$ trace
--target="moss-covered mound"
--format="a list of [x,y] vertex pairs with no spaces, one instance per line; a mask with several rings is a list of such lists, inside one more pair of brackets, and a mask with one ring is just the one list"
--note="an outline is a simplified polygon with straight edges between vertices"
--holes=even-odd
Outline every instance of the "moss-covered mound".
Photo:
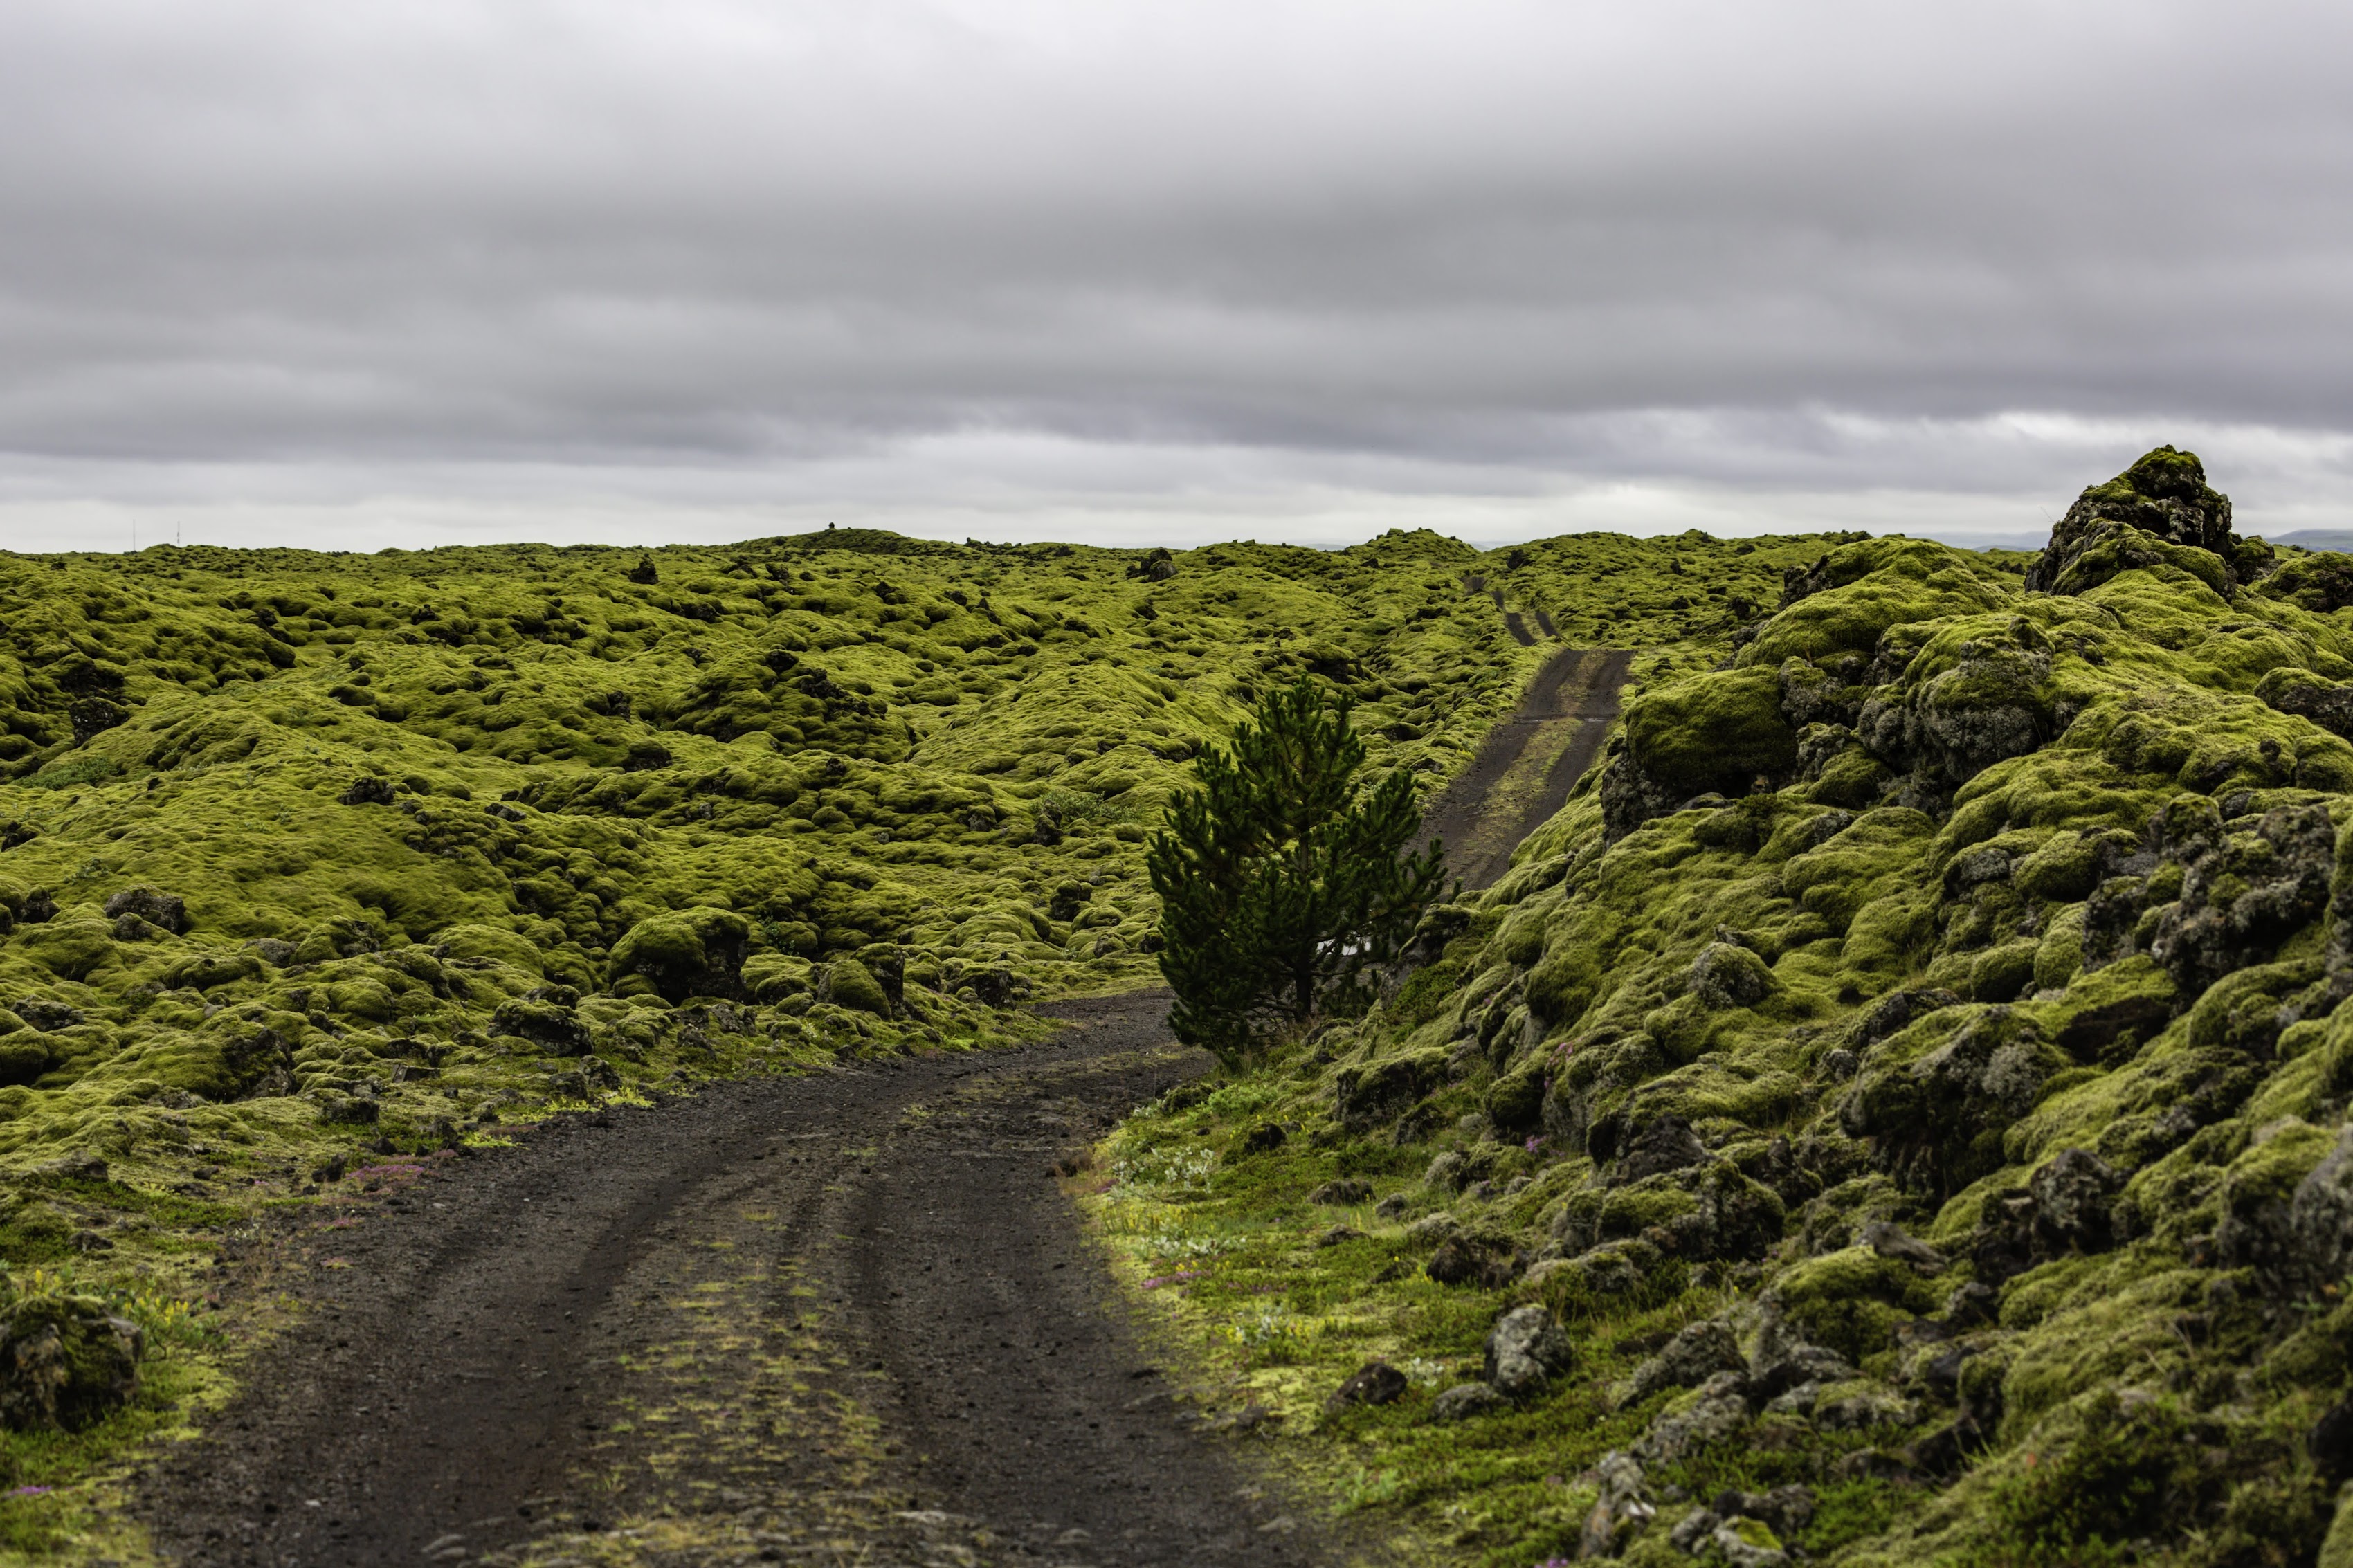
[[[2162,448],[2079,501],[2038,566],[1904,540],[1850,542],[1790,574],[1777,612],[1724,641],[1715,666],[1654,683],[1628,705],[1620,742],[1491,893],[1431,917],[1415,970],[1365,1019],[1329,1024],[1250,1079],[1172,1099],[1115,1138],[1104,1223],[1151,1280],[1183,1279],[1179,1321],[1209,1333],[1253,1398],[1290,1415],[1284,1441],[1352,1500],[1467,1560],[1515,1568],[1553,1558],[1879,1563],[2313,1563],[2353,1464],[2353,751],[2334,721],[2353,639],[2332,566],[2238,540],[2194,458]],[[1472,1394],[1510,1313],[1534,1305],[1565,1325],[1574,1352],[1540,1392]],[[1380,1406],[1324,1397],[1372,1359],[1404,1371],[1415,1388]]]

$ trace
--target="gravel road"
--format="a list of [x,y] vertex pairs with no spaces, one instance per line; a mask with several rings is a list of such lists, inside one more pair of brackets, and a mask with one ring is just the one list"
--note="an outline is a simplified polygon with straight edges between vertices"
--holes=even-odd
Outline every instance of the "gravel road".
[[1050,1168],[1136,1104],[1208,1065],[1168,1037],[1164,992],[1054,1008],[1067,1026],[1049,1041],[1018,1050],[862,1062],[821,1074],[720,1084],[659,1106],[560,1118],[517,1141],[331,1209],[303,1210],[252,1265],[297,1302],[288,1330],[253,1359],[236,1403],[141,1478],[136,1504],[167,1553],[196,1564],[641,1563],[1300,1563],[1330,1555],[1254,1468],[1217,1391],[1185,1388],[1154,1364]]
[[1620,710],[1620,691],[1630,676],[1632,653],[1615,649],[1571,649],[1556,654],[1540,670],[1511,715],[1490,730],[1471,766],[1444,790],[1425,812],[1425,834],[1443,840],[1449,870],[1473,889],[1491,886],[1510,869],[1512,854],[1524,838],[1561,809],[1570,791],[1597,759]]

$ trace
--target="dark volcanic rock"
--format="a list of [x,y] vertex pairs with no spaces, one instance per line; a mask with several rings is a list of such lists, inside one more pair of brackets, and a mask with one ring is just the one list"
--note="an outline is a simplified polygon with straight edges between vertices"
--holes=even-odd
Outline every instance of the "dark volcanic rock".
[[1567,1373],[1574,1361],[1571,1342],[1548,1308],[1530,1303],[1513,1309],[1499,1319],[1486,1339],[1483,1370],[1486,1381],[1500,1392],[1517,1399],[1537,1393],[1551,1377]]
[[1682,1117],[1665,1113],[1646,1123],[1623,1142],[1611,1178],[1614,1184],[1630,1184],[1655,1175],[1683,1170],[1709,1160],[1710,1152]]
[[2032,1108],[2048,1079],[2073,1064],[2039,1034],[2030,1018],[2011,1008],[1997,1006],[1963,1019],[1943,1043],[1920,1056],[1883,1058],[1884,1043],[1867,1055],[1853,1088],[1840,1105],[1840,1125],[1848,1135],[1871,1139],[1876,1163],[1910,1190],[1947,1196],[2002,1165],[2002,1134]]
[[1645,1478],[1641,1466],[1624,1451],[1609,1451],[1582,1479],[1593,1485],[1599,1495],[1582,1527],[1575,1555],[1580,1559],[1618,1558],[1657,1510],[1645,1496]]
[[2049,544],[2027,574],[2024,585],[2031,592],[2082,592],[2104,580],[2086,560],[2105,546],[2120,556],[2120,566],[2155,563],[2139,560],[2137,534],[2165,544],[2192,547],[2212,552],[2228,567],[2234,547],[2230,500],[2206,485],[2203,466],[2194,455],[2163,446],[2145,455],[2116,479],[2086,489],[2052,530]]
[[1434,1419],[1442,1422],[1463,1420],[1509,1408],[1510,1401],[1487,1383],[1481,1382],[1460,1384],[1442,1391],[1433,1401],[1431,1413]]
[[2333,1485],[2353,1475],[2353,1399],[2341,1401],[2326,1411],[2307,1432],[2304,1444],[2316,1473]]
[[1706,1320],[1685,1326],[1659,1352],[1638,1365],[1630,1379],[1622,1404],[1634,1404],[1665,1388],[1696,1387],[1719,1372],[1746,1372],[1747,1363],[1730,1327],[1719,1320]]
[[65,1003],[37,998],[19,1001],[12,1008],[30,1027],[47,1033],[79,1025],[85,1021],[81,1011]]
[[103,1181],[107,1178],[110,1167],[104,1159],[87,1151],[78,1151],[34,1167],[36,1174],[75,1180]]
[[1485,1239],[1457,1234],[1442,1239],[1424,1269],[1429,1279],[1445,1285],[1474,1284],[1492,1289],[1509,1283],[1519,1272],[1516,1260],[1510,1252]]
[[2137,1045],[2163,1027],[2170,1020],[2171,1009],[2164,996],[2144,994],[2126,996],[2085,1008],[2069,1020],[2057,1036],[2057,1044],[2072,1057],[2085,1063],[2108,1059],[2113,1052],[2127,1048],[2126,1043]]
[[1717,942],[1704,948],[1694,962],[1692,976],[1693,992],[1712,1010],[1747,1006],[1763,1000],[1772,988],[1771,971],[1756,953],[1731,942]]
[[364,774],[357,777],[339,798],[341,804],[349,805],[393,804],[396,795],[391,780],[370,774]]
[[2160,910],[2149,951],[2185,995],[2195,995],[2223,976],[2271,957],[2283,941],[2320,914],[2328,904],[2337,835],[2325,805],[2276,807],[2263,816],[2253,833],[2216,834],[2217,841],[2189,860],[2179,900]]
[[492,1029],[533,1041],[561,1056],[583,1056],[590,1047],[589,1030],[570,1009],[538,1001],[515,1000],[501,1004],[492,1016]]
[[1862,1238],[1877,1255],[1909,1262],[1932,1273],[1939,1271],[1945,1267],[1946,1259],[1937,1249],[1917,1239],[1894,1224],[1884,1220],[1872,1220],[1862,1226]]
[[1282,1147],[1287,1142],[1287,1133],[1280,1123],[1271,1121],[1259,1124],[1249,1131],[1240,1142],[1243,1152],[1253,1153],[1269,1152]]
[[2274,710],[2306,719],[2343,738],[2353,738],[2353,686],[2328,680],[2307,670],[2281,668],[2268,673],[2257,689],[2259,694]]
[[1873,1004],[1855,1025],[1847,1042],[1847,1049],[1858,1052],[1907,1026],[1911,1022],[1932,1012],[1959,1005],[1962,999],[1956,992],[1942,988],[1914,988],[1893,992]]
[[1445,1079],[1446,1068],[1444,1054],[1432,1050],[1388,1058],[1362,1068],[1343,1068],[1335,1079],[1335,1112],[1351,1131],[1361,1132],[1404,1111]]
[[1388,1405],[1401,1397],[1409,1386],[1406,1376],[1385,1362],[1375,1361],[1368,1363],[1340,1384],[1327,1401],[1327,1407],[1335,1410],[1353,1405]]
[[2034,1205],[2033,1230],[2038,1247],[2052,1257],[2070,1251],[2093,1252],[2104,1250],[2112,1244],[2110,1203],[2123,1182],[2119,1173],[2098,1156],[2079,1148],[2065,1149],[2032,1173],[2029,1185]]
[[103,913],[111,919],[132,915],[173,934],[185,933],[189,922],[184,900],[180,897],[142,886],[122,890],[111,897],[103,906]]

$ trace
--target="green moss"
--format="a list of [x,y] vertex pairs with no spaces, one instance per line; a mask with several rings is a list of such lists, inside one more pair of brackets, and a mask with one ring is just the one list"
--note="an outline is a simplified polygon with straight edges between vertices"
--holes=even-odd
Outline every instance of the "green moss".
[[1895,1325],[1906,1316],[1933,1310],[1937,1300],[1936,1292],[1911,1264],[1882,1256],[1866,1247],[1854,1247],[1807,1260],[1782,1273],[1774,1289],[1787,1317],[1803,1329],[1808,1338],[1858,1363],[1890,1346]]
[[1923,541],[1892,538],[1848,544],[1827,554],[1806,579],[1812,591],[1794,605],[1773,617],[1761,635],[1740,651],[1743,666],[1778,668],[1786,658],[1824,662],[1846,652],[1870,657],[1890,628],[1986,609],[2003,602],[2009,584],[2001,576],[1969,557]]
[[1756,775],[1785,773],[1796,760],[1796,733],[1781,714],[1779,679],[1772,670],[1750,668],[1702,675],[1637,697],[1625,706],[1624,725],[1629,753],[1644,773],[1678,799],[1713,791],[1744,795]]
[[83,982],[117,964],[117,952],[108,923],[92,912],[74,911],[26,931],[14,944],[21,955],[62,980]]
[[888,997],[871,972],[856,959],[845,957],[835,961],[828,968],[826,984],[830,999],[838,1005],[886,1017],[892,1013]]
[[1976,955],[1968,966],[1968,994],[1975,1001],[2005,1004],[2035,986],[2043,942],[2030,938],[2010,942]]
[[2111,1388],[2092,1394],[2037,1431],[2022,1462],[2008,1468],[1991,1487],[1984,1536],[2016,1562],[2051,1564],[2125,1562],[2137,1555],[2130,1543],[2161,1524],[2168,1509],[2179,1509],[2191,1458],[2183,1415],[2172,1402],[2138,1393],[2130,1400]]

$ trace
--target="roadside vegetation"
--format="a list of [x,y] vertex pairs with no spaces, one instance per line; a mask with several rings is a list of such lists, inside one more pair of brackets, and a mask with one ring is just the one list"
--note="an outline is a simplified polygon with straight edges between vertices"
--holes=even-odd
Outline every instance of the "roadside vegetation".
[[[1154,984],[1157,906],[1145,879],[1145,842],[1201,749],[1301,677],[1346,695],[1373,773],[1402,773],[1425,795],[1456,773],[1545,658],[1566,643],[1642,646],[1647,680],[1693,670],[1791,565],[1815,561],[1837,537],[1749,542],[1588,536],[1484,553],[1433,534],[1392,534],[1342,552],[1235,543],[1187,552],[938,544],[841,529],[714,549],[481,548],[373,555],[158,547],[130,557],[0,555],[0,1248],[15,1300],[79,1303],[12,1313],[63,1400],[0,1415],[0,1542],[26,1552],[121,1551],[91,1479],[148,1433],[201,1415],[301,1279],[263,1267],[276,1238],[394,1204],[424,1163],[460,1161],[518,1122],[737,1073],[798,1070],[849,1054],[965,1048],[1031,1034],[1030,1003]],[[137,1376],[116,1379],[110,1348],[129,1345]]]
[[1120,1266],[1176,1337],[1229,1378],[1230,1415],[1375,1536],[1402,1539],[1418,1556],[1511,1568],[1594,1557],[1651,1564],[2282,1564],[2353,1562],[2353,1521],[2330,1529],[2353,1464],[2353,562],[2242,540],[2195,458],[2163,447],[2077,500],[2041,556],[1966,552],[1904,538],[1852,541],[1795,568],[1765,610],[1630,698],[1611,751],[1493,889],[1435,908],[1369,1010],[1270,1037],[1257,1067],[1174,1091],[1108,1141],[1091,1201]]
[[1446,883],[1442,844],[1409,850],[1420,826],[1412,774],[1399,768],[1370,785],[1360,775],[1368,748],[1351,726],[1351,703],[1345,693],[1328,700],[1311,680],[1269,694],[1255,717],[1237,725],[1230,750],[1212,743],[1198,760],[1203,787],[1173,795],[1166,829],[1150,841],[1146,870],[1161,905],[1159,964],[1176,995],[1169,1020],[1178,1039],[1210,1049],[1229,1068],[1249,1065],[1264,1034],[1326,1014],[1357,1012],[1367,996],[1364,978],[1395,963],[1426,909]]

